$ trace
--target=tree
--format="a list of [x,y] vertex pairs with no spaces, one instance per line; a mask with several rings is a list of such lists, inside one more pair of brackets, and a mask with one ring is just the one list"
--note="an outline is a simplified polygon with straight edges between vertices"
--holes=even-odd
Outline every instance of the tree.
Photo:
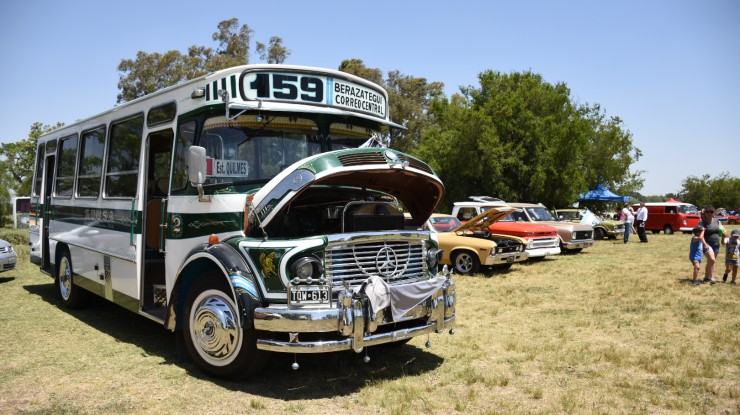
[[[188,49],[188,53],[184,54],[176,50],[171,50],[164,53],[139,51],[135,59],[122,59],[118,67],[119,75],[117,103],[127,102],[158,90],[217,70],[249,63],[251,38],[254,31],[245,24],[240,26],[237,18],[233,18],[219,22],[217,31],[212,36],[212,40],[218,43],[218,47],[214,49],[204,46],[193,45]],[[270,41],[270,48],[264,56],[276,63],[283,63],[290,53],[282,44],[282,38],[272,37]]]
[[[452,202],[468,196],[484,194],[514,201],[541,202],[554,207],[569,205],[598,181],[616,187],[639,181],[640,173],[629,173],[629,167],[639,156],[639,150],[632,145],[631,134],[621,129],[621,121],[617,118],[607,119],[598,107],[579,106],[572,101],[568,87],[563,82],[553,85],[544,81],[540,75],[531,72],[504,74],[492,70],[479,74],[480,87],[466,87],[450,101],[439,100],[430,106],[431,123],[423,130],[417,154],[436,168],[447,188],[447,194],[440,207],[449,208]],[[603,145],[605,141],[616,138],[613,145]]]
[[712,205],[716,207],[724,207],[728,209],[736,209],[740,207],[740,178],[730,176],[726,171],[713,179],[707,173],[701,177],[690,176],[683,180],[679,198],[684,201],[695,205],[700,208],[707,205]]
[[428,123],[427,108],[433,100],[442,98],[444,83],[436,82],[428,83],[426,79],[404,75],[397,70],[389,71],[387,79],[383,79],[383,72],[379,69],[366,67],[363,61],[359,59],[343,60],[339,67],[340,71],[350,73],[384,87],[388,93],[389,99],[389,109],[391,120],[396,123],[405,126],[406,130],[394,137],[392,147],[404,152],[412,152],[417,148],[420,141],[421,131]]
[[17,142],[0,144],[0,186],[5,189],[13,191],[17,195],[30,195],[32,185],[32,181],[37,143],[38,137],[56,128],[62,127],[63,123],[58,123],[53,126],[45,125],[36,121],[30,128],[29,136]]
[[289,49],[285,48],[282,44],[282,38],[274,36],[269,39],[269,47],[260,42],[256,42],[256,49],[259,54],[261,59],[269,64],[282,64],[291,53]]

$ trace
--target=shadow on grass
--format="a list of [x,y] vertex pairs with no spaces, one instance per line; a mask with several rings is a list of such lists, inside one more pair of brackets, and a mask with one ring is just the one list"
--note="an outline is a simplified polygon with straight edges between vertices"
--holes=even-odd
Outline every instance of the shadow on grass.
[[[53,284],[25,285],[27,291],[84,323],[120,341],[135,345],[149,354],[163,358],[165,364],[176,365],[184,369],[193,377],[210,381],[227,389],[287,401],[310,399],[321,399],[353,393],[376,382],[423,374],[439,367],[445,360],[433,353],[413,345],[393,346],[377,346],[366,349],[371,362],[364,364],[365,351],[359,354],[350,351],[315,354],[298,354],[272,353],[270,361],[264,370],[251,379],[240,382],[223,381],[204,374],[193,362],[178,355],[176,344],[176,335],[154,322],[96,296],[87,308],[79,310],[66,309],[57,297]],[[295,371],[291,367],[296,360],[301,368]],[[449,334],[431,335],[429,341],[434,342],[436,337]],[[426,336],[421,336],[421,342],[426,342]]]
[[16,277],[0,277],[0,284],[10,282],[16,279],[14,278]]

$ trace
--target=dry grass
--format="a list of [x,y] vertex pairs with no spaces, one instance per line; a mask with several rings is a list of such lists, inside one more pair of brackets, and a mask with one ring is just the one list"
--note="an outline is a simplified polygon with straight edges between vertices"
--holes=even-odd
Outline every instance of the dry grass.
[[432,349],[423,348],[427,337],[414,339],[408,346],[397,348],[374,348],[369,351],[372,361],[366,365],[354,352],[299,357],[301,371],[291,371],[292,356],[275,356],[270,370],[243,384],[205,378],[191,363],[177,362],[173,335],[151,322],[101,300],[85,311],[66,311],[54,297],[51,281],[28,263],[27,249],[23,250],[18,270],[0,275],[0,413],[42,414],[239,413],[270,414],[376,413],[381,414],[435,413],[519,414],[740,414],[740,315],[740,287],[727,284],[693,286],[689,285],[688,235],[651,235],[649,244],[604,241],[578,255],[569,255],[518,265],[508,272],[458,278],[458,325],[455,336],[431,335]]

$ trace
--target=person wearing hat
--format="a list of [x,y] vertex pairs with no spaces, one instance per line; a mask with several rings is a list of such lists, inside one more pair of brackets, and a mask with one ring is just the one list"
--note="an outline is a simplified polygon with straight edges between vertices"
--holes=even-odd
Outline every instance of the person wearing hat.
[[703,234],[705,229],[702,226],[698,225],[693,228],[692,232],[693,234],[690,245],[689,260],[691,261],[693,269],[693,276],[692,283],[695,285],[700,285],[699,275],[703,254],[711,250],[709,246],[704,240]]
[[726,268],[723,277],[723,282],[726,282],[729,273],[732,272],[732,278],[730,284],[735,285],[739,266],[740,266],[740,229],[732,229],[730,236],[727,240],[726,245],[726,251],[725,260]]

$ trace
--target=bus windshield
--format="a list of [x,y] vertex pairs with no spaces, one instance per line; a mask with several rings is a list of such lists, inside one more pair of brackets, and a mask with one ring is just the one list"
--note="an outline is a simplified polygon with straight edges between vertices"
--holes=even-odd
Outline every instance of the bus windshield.
[[311,119],[298,117],[245,115],[229,122],[222,116],[208,118],[204,124],[198,144],[206,149],[208,160],[207,178],[205,185],[211,184],[262,181],[268,181],[293,163],[326,150],[333,150],[360,147],[378,132],[365,126],[342,123],[329,124],[328,131],[324,131]]
[[689,205],[679,205],[678,208],[679,213],[686,214],[699,214],[699,212],[696,206],[688,204]]

